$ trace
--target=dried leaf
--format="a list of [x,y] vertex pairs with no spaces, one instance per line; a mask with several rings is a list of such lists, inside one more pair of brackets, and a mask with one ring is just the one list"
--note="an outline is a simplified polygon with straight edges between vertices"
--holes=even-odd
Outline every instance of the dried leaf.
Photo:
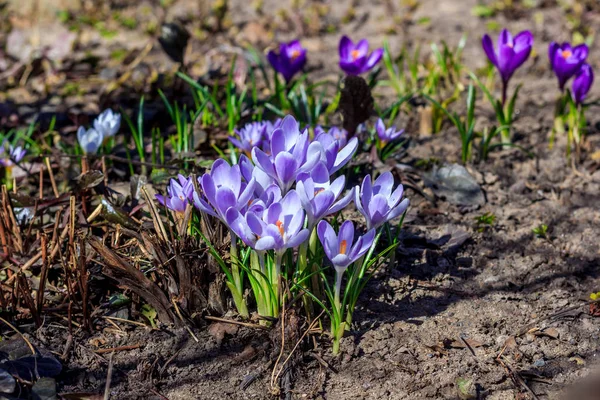
[[238,332],[239,326],[235,324],[217,322],[210,325],[208,329],[209,334],[213,336],[219,345],[221,344],[226,334],[233,335]]

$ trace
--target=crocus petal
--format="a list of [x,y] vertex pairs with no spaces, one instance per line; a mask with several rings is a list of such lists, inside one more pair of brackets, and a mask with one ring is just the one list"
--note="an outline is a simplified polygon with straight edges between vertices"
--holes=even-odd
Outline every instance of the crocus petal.
[[275,159],[275,169],[277,176],[279,180],[282,185],[282,190],[287,190],[287,187],[294,178],[298,170],[297,160],[289,153],[283,152],[277,155]]
[[255,147],[252,151],[252,159],[255,165],[260,168],[268,175],[272,177],[276,177],[276,173],[272,162],[269,156],[260,149]]
[[286,247],[290,248],[294,248],[300,245],[306,241],[309,237],[310,233],[308,229],[302,229],[302,230],[288,240],[286,244]]
[[513,42],[512,36],[510,32],[505,28],[500,33],[498,39],[498,43],[497,43],[499,47],[508,45],[512,46]]
[[331,259],[332,264],[337,268],[344,269],[349,266],[352,262],[352,260],[345,254],[337,254],[336,256]]
[[346,220],[341,224],[339,231],[338,241],[339,245],[338,253],[345,254],[349,254],[354,240],[354,229],[355,231],[354,225],[351,220]]
[[354,136],[347,144],[344,148],[339,151],[336,157],[335,162],[333,166],[330,170],[330,175],[336,172],[347,164],[350,160],[356,151],[358,147],[358,139]]
[[404,199],[398,206],[389,211],[389,212],[386,218],[387,221],[391,221],[405,212],[409,205],[409,201],[408,199]]
[[261,251],[276,249],[277,245],[275,238],[271,236],[264,236],[257,240],[255,244],[255,249]]
[[324,220],[318,223],[317,230],[317,234],[319,238],[328,259],[331,260],[338,254],[339,248],[336,234],[331,226],[328,222]]
[[354,44],[350,38],[345,35],[340,39],[340,40],[338,48],[339,50],[340,59],[345,60],[350,58],[351,56],[351,52],[354,47]]
[[384,53],[383,48],[378,48],[373,51],[369,56],[364,66],[365,72],[372,69],[381,59]]
[[373,194],[381,194],[386,198],[390,196],[392,192],[392,190],[394,183],[394,179],[392,174],[389,170],[380,175],[375,181],[373,185]]
[[327,215],[330,215],[335,213],[341,210],[347,206],[353,199],[354,197],[355,188],[352,188],[347,194],[346,196],[345,196],[337,202],[328,210]]
[[482,39],[482,46],[488,58],[492,63],[492,64],[497,65],[497,59],[492,40],[489,35],[485,34]]

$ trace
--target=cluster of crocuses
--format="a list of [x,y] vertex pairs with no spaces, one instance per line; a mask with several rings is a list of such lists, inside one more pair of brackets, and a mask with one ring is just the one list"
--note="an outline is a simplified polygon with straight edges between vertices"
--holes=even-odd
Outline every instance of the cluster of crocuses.
[[[199,192],[195,191],[193,179],[180,176],[171,180],[166,196],[156,195],[161,204],[178,213],[184,212],[189,203],[205,214],[217,218],[229,229],[232,239],[232,253],[237,257],[237,240],[252,249],[260,266],[260,276],[274,276],[271,280],[278,305],[282,296],[280,279],[284,275],[290,277],[290,265],[284,261],[297,254],[297,269],[306,269],[308,243],[310,238],[312,250],[316,245],[315,240],[320,239],[324,253],[336,270],[336,282],[332,298],[339,299],[343,274],[348,267],[362,258],[374,243],[375,231],[387,222],[403,214],[409,205],[408,200],[403,198],[403,185],[395,186],[392,174],[388,172],[381,175],[373,182],[368,174],[359,186],[346,190],[346,177],[337,173],[350,161],[358,146],[357,138],[348,139],[346,132],[335,127],[327,131],[316,127],[312,140],[308,128],[301,130],[296,120],[290,115],[272,125],[253,123],[238,131],[239,138],[232,140],[242,152],[236,164],[231,165],[222,158],[213,163],[211,170],[198,178]],[[364,218],[367,231],[364,235],[356,234],[353,221],[345,221],[341,226],[338,234],[325,218],[346,208],[352,201]],[[243,287],[236,275],[232,264],[230,288],[240,315],[248,314],[242,299]],[[265,268],[265,257],[272,257],[272,267],[270,274]],[[270,307],[268,312],[277,317],[278,307]],[[263,130],[264,126],[274,127],[271,132]]]
[[[367,40],[363,39],[356,43],[346,36],[343,36],[340,41],[338,49],[340,58],[339,65],[342,70],[349,75],[359,75],[367,72],[373,69],[381,59],[384,51],[383,48],[378,48],[369,54],[369,45]],[[298,40],[294,40],[288,43],[280,43],[278,52],[272,50],[267,54],[267,58],[273,68],[283,76],[286,82],[290,82],[295,75],[302,70],[307,60],[307,51]]]
[[78,143],[85,154],[96,154],[103,144],[104,144],[118,132],[121,124],[121,115],[112,111],[111,109],[107,109],[98,116],[93,122],[93,126],[86,130],[83,126],[79,126],[77,133]]

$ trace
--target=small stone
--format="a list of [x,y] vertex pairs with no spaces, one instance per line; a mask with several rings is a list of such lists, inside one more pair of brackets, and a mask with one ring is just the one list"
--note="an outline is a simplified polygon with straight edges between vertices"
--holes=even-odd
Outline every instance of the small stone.
[[542,367],[546,364],[544,360],[542,359],[537,359],[533,364],[534,367],[538,368]]

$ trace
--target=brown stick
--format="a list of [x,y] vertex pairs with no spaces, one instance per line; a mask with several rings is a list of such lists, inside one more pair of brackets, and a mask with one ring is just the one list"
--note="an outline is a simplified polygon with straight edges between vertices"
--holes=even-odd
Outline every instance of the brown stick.
[[130,345],[120,346],[112,348],[101,349],[95,350],[96,355],[97,354],[104,354],[108,353],[121,351],[132,350],[137,349],[142,347],[142,344],[137,344],[133,345]]

